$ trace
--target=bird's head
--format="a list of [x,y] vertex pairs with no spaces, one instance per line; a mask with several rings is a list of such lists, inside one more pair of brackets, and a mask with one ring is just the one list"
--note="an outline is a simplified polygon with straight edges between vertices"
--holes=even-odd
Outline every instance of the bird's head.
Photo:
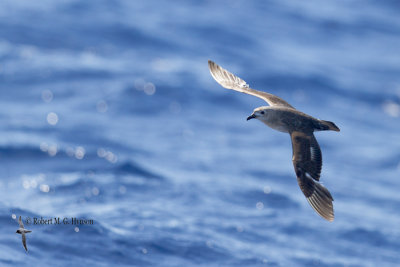
[[254,119],[254,118],[258,119],[262,121],[267,121],[268,117],[269,107],[263,106],[264,107],[259,107],[255,109],[251,115],[247,118],[247,120]]

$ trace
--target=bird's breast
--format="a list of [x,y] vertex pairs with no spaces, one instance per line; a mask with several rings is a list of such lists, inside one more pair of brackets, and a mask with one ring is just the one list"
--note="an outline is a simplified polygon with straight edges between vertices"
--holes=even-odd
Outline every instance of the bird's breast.
[[264,124],[265,124],[271,128],[281,132],[288,133],[289,131],[289,129],[286,124],[283,123],[279,121],[264,121],[263,119]]
[[285,132],[285,133],[289,132],[288,121],[283,118],[285,118],[284,113],[279,110],[272,110],[272,109],[268,111],[268,115],[260,118],[261,121],[265,124],[271,128],[281,132]]

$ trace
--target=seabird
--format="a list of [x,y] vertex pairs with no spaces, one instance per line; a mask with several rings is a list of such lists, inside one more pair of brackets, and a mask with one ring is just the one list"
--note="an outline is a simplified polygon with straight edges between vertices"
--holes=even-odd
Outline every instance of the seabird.
[[249,86],[245,81],[219,66],[209,59],[208,64],[211,75],[222,87],[258,97],[265,101],[270,105],[256,108],[246,120],[257,119],[276,130],[290,134],[292,143],[293,155],[292,159],[299,186],[312,208],[323,218],[329,221],[334,221],[333,199],[329,191],[323,186],[319,182],[322,165],[322,156],[320,148],[314,135],[314,131],[318,131],[331,130],[339,132],[340,130],[333,122],[320,120],[297,110],[284,100],[272,94],[252,89]]
[[21,216],[19,216],[19,229],[15,232],[22,235],[22,242],[24,247],[26,251],[28,251],[26,243],[26,235],[24,234],[28,233],[32,232],[32,231],[25,229],[22,221]]

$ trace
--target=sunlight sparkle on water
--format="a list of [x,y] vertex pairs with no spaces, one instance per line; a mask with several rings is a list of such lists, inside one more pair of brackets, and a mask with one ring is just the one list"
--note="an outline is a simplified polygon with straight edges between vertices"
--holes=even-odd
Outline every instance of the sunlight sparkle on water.
[[118,157],[113,153],[110,151],[108,151],[103,148],[99,148],[98,150],[97,148],[97,153],[98,157],[103,158],[104,158],[110,162],[112,163],[116,163],[118,161]]
[[400,115],[400,105],[392,101],[388,101],[383,104],[383,109],[385,113],[392,117],[399,117]]
[[106,157],[105,157],[108,161],[112,163],[116,163],[118,159],[116,155],[109,151],[108,150]]
[[263,190],[264,193],[267,194],[271,193],[271,187],[267,186],[265,186]]
[[30,183],[30,187],[35,188],[37,187],[37,183],[36,180],[31,180]]
[[86,152],[84,148],[80,146],[76,148],[75,153],[75,158],[80,160],[84,158]]
[[51,125],[55,125],[57,124],[59,119],[58,120],[58,115],[56,113],[52,112],[50,112],[47,116],[47,122]]
[[47,151],[50,156],[52,157],[56,155],[58,151],[57,145],[51,145],[48,147],[48,151]]
[[264,204],[261,202],[257,202],[256,207],[258,210],[262,210],[264,208]]
[[106,156],[107,151],[103,148],[99,148],[98,150],[97,148],[97,153],[98,157],[101,157],[102,158]]
[[26,180],[24,180],[22,186],[23,184],[24,189],[29,189],[30,187],[30,182]]
[[156,88],[154,84],[150,82],[148,84],[147,82],[144,86],[144,91],[147,95],[151,95],[155,94],[156,90]]
[[40,150],[44,152],[47,152],[48,148],[48,144],[44,142],[43,141],[40,145]]
[[40,191],[45,192],[43,193],[47,193],[51,190],[50,189],[49,185],[45,184],[41,184],[40,187]]

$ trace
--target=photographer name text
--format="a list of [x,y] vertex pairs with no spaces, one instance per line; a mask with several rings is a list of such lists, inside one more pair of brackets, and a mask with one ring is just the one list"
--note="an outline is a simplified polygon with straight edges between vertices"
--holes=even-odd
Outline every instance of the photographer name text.
[[56,217],[50,218],[36,217],[32,217],[34,218],[27,217],[24,222],[28,225],[94,225],[94,220],[90,219],[71,217]]

